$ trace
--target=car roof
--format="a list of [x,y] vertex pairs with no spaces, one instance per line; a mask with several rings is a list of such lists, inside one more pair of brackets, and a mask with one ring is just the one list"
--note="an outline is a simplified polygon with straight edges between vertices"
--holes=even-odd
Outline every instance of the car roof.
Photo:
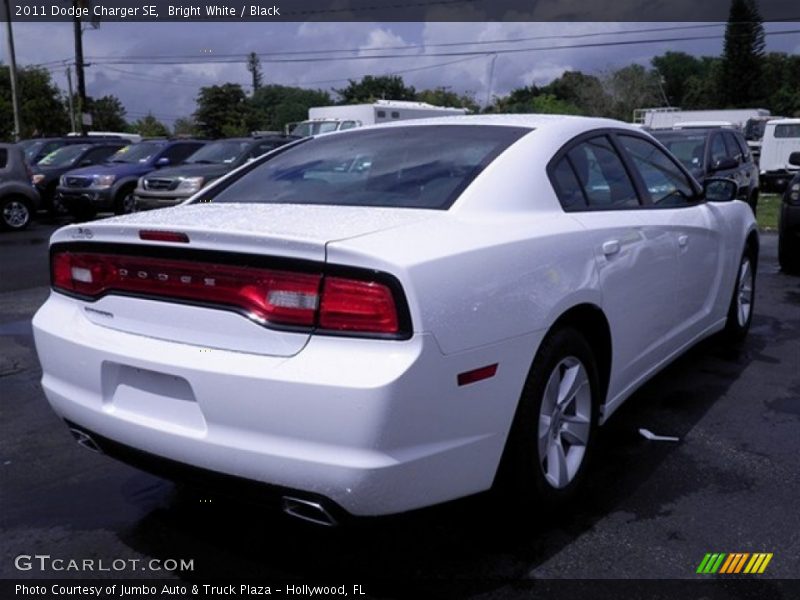
[[609,127],[619,127],[639,132],[641,130],[628,123],[612,119],[566,115],[538,114],[483,114],[481,115],[458,115],[397,121],[370,126],[370,129],[390,127],[444,125],[468,125],[517,127],[540,130],[551,130],[558,129],[568,124],[585,128],[586,130]]

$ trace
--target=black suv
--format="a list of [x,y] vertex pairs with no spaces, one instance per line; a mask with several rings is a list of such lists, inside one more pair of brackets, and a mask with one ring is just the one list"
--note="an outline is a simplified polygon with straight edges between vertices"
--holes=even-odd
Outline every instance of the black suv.
[[251,160],[299,138],[295,136],[275,135],[266,135],[247,138],[234,138],[218,140],[210,143],[191,155],[182,165],[150,173],[140,178],[134,194],[137,210],[173,206],[185,200],[213,181]]
[[109,142],[75,144],[63,146],[46,156],[30,168],[33,173],[32,182],[40,194],[42,201],[42,207],[53,213],[64,212],[54,200],[60,176],[67,172],[76,168],[94,165],[104,162],[112,155],[130,143],[126,140],[120,140]]
[[[798,171],[788,185],[783,195],[782,204],[779,220],[779,262],[781,267],[785,272],[796,273],[800,272],[800,171]],[[789,163],[795,166],[800,166],[800,152],[792,152],[789,158]]]
[[719,177],[730,178],[736,182],[739,190],[737,198],[748,203],[756,214],[759,193],[759,173],[743,135],[737,130],[726,128],[694,128],[690,129],[655,130],[650,133],[660,142],[702,183],[709,177]]

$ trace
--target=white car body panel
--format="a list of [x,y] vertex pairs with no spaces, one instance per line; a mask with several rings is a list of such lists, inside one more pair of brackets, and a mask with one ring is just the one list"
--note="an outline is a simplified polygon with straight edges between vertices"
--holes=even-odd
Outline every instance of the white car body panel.
[[[384,127],[469,123],[536,128],[510,146],[472,181],[449,210],[302,205],[210,204],[183,206],[60,229],[51,243],[118,244],[175,248],[174,244],[139,240],[140,229],[176,231],[188,234],[186,249],[276,257],[391,274],[401,285],[413,328],[407,340],[363,339],[267,329],[234,312],[116,294],[89,302],[54,291],[33,319],[35,340],[43,370],[42,385],[53,408],[64,418],[96,434],[150,454],[189,465],[323,496],[354,515],[379,515],[399,512],[486,490],[492,485],[525,380],[540,343],[558,320],[574,307],[590,307],[606,318],[612,337],[603,421],[640,385],[697,340],[723,328],[745,239],[756,230],[751,210],[744,202],[704,203],[678,208],[564,212],[547,176],[547,163],[567,141],[589,130],[607,128],[638,132],[635,127],[608,120],[542,116],[491,116],[407,122]],[[497,364],[496,375],[468,385],[458,385],[459,374]]]

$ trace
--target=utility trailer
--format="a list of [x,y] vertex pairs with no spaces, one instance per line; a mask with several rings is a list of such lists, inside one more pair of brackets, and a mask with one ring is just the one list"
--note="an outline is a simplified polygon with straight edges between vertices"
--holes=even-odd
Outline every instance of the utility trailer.
[[307,136],[402,120],[447,116],[463,115],[468,113],[466,108],[441,107],[421,102],[386,100],[379,100],[372,103],[315,107],[309,109],[308,120],[294,123],[287,124],[286,132],[292,135]]

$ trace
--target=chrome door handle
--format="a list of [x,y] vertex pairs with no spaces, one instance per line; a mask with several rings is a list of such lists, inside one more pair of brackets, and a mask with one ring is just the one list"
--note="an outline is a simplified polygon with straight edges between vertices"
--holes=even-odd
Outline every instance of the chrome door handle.
[[678,236],[678,243],[680,247],[684,247],[688,245],[688,235],[683,234]]
[[602,248],[604,255],[609,256],[618,253],[620,250],[620,242],[617,240],[610,240],[603,243]]

